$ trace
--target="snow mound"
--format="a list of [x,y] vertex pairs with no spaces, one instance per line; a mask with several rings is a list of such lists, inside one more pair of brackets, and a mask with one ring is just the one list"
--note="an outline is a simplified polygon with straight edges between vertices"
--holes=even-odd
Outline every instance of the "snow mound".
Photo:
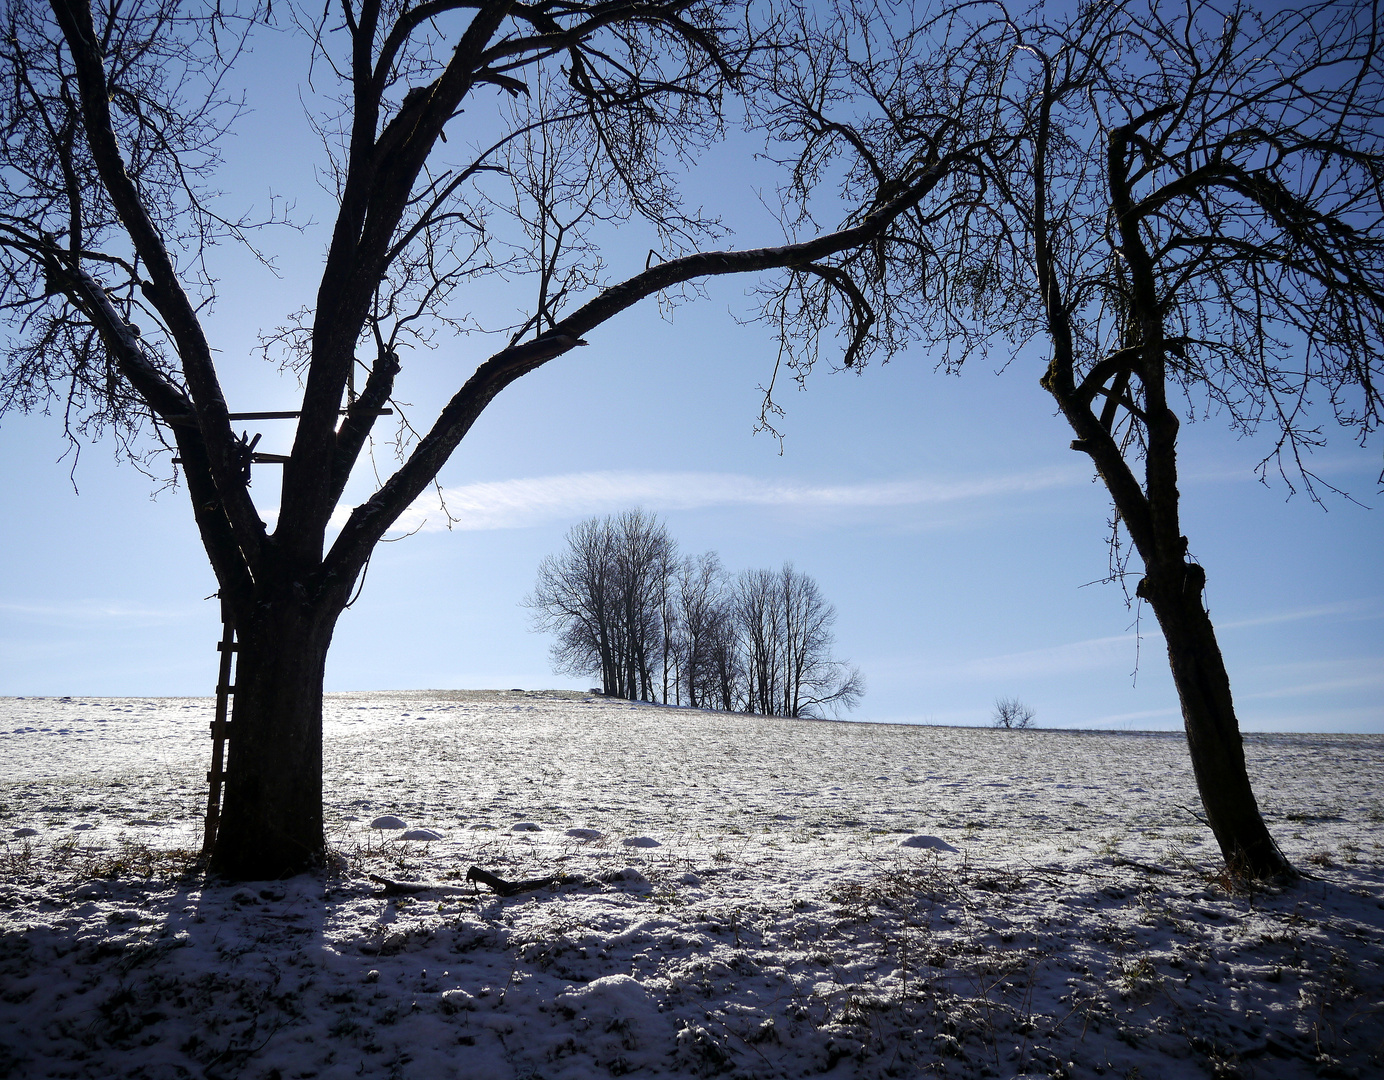
[[625,847],[646,848],[651,848],[664,846],[660,842],[651,837],[646,836],[627,837],[621,842]]
[[910,836],[900,842],[900,846],[909,848],[926,849],[949,852],[955,852],[959,850],[936,836],[919,834]]
[[407,822],[393,815],[385,815],[372,820],[369,827],[382,830],[400,830],[409,828]]
[[629,975],[617,974],[595,979],[581,988],[556,995],[557,1007],[569,1016],[581,1033],[582,1049],[613,1074],[650,1075],[664,1065],[668,1046],[673,1043],[675,1037],[672,1019],[660,1013],[656,1002],[642,984]]
[[461,1011],[472,1011],[476,1009],[476,1000],[472,995],[463,989],[457,988],[445,991],[440,996],[440,1005],[443,1013],[454,1014]]
[[588,828],[581,828],[570,828],[565,831],[566,836],[586,841],[590,841],[601,839],[603,834],[597,830]]
[[402,835],[401,839],[408,841],[420,841],[425,842],[442,840],[443,838],[441,834],[433,830],[424,828],[417,828],[405,831]]
[[531,832],[542,831],[541,826],[536,823],[526,821],[524,822],[518,822],[511,826],[511,831],[518,832]]
[[623,1020],[656,1009],[645,987],[630,975],[617,974],[598,978],[580,988],[557,994],[556,1003],[569,1014],[583,1016],[592,1020]]

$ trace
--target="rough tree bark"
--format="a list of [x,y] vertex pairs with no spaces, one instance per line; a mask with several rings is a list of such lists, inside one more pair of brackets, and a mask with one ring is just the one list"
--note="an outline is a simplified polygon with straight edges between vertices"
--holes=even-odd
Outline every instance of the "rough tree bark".
[[322,796],[322,732],[323,678],[329,644],[344,602],[310,603],[289,589],[275,601],[252,605],[237,625],[239,644],[234,711],[228,750],[224,805],[209,869],[230,879],[260,879],[272,868],[278,876],[312,869],[320,863],[324,847]]

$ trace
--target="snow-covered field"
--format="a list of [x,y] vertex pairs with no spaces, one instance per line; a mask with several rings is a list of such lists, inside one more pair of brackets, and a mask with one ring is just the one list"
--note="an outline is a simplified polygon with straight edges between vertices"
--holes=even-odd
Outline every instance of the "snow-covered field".
[[[0,1076],[169,1078],[738,1076],[743,1077],[1379,1077],[1384,1065],[1384,736],[1248,736],[1251,772],[1272,830],[1311,879],[1285,892],[1227,892],[1179,735],[1053,731],[1024,732],[781,721],[640,706],[561,692],[336,694],[327,701],[327,812],[337,865],[327,877],[251,885],[206,885],[187,868],[200,839],[211,701],[203,699],[0,699]],[[567,873],[571,883],[506,899],[464,883],[472,864],[508,879]],[[419,843],[369,825],[386,814],[442,837]],[[418,894],[386,897],[368,875],[438,885]]]

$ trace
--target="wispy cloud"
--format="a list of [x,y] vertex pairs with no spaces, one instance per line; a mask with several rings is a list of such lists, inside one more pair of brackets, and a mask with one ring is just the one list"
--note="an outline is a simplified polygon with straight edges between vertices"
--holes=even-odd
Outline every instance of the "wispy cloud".
[[1089,726],[1097,728],[1131,730],[1169,730],[1181,727],[1183,722],[1180,711],[1174,708],[1165,708],[1100,716],[1093,719]]
[[133,623],[142,625],[165,623],[187,618],[188,609],[176,610],[141,607],[113,601],[91,600],[78,600],[64,603],[33,603],[0,601],[0,613],[14,618],[65,624]]
[[1223,630],[1245,628],[1333,616],[1345,615],[1357,618],[1377,618],[1380,613],[1378,604],[1372,599],[1355,599],[1328,604],[1217,623],[1217,628]]
[[[1141,661],[1161,666],[1165,661],[1162,634],[1151,626],[1139,635],[1126,634],[1085,640],[1032,650],[973,659],[955,665],[949,670],[953,676],[967,678],[1012,678],[1060,674],[1127,665],[1132,672],[1138,646]],[[1217,629],[1223,631],[1335,616],[1362,618],[1378,617],[1374,600],[1351,600],[1216,623]],[[1352,679],[1316,683],[1321,687],[1346,686]]]
[[1293,685],[1242,695],[1247,699],[1269,699],[1304,696],[1318,697],[1322,695],[1345,691],[1365,689],[1384,685],[1384,673],[1371,672],[1363,675],[1327,681]]
[[[917,479],[833,485],[771,481],[738,474],[703,472],[601,471],[487,482],[444,489],[444,497],[454,530],[486,530],[519,528],[614,511],[638,504],[650,510],[685,510],[719,506],[762,506],[810,509],[883,508],[949,503],[1076,485],[1086,477],[1079,469],[1051,468],[1016,474],[945,481]],[[446,529],[448,516],[439,508],[436,493],[428,492],[402,515],[396,527],[402,531]],[[350,508],[341,507],[334,520],[338,526],[345,521]]]
[[[1123,666],[1133,670],[1139,638],[1131,633],[1114,636],[1083,640],[1039,649],[974,659],[957,665],[954,670],[958,676],[993,680],[1057,675]],[[1145,650],[1162,645],[1162,634],[1145,632],[1140,647]]]
[[[1248,482],[1259,484],[1264,482],[1257,471],[1258,459],[1246,456],[1239,463],[1230,466],[1206,463],[1179,464],[1179,482],[1184,485],[1203,483]],[[1343,477],[1354,474],[1362,479],[1363,485],[1355,494],[1362,494],[1378,475],[1377,461],[1367,453],[1356,456],[1338,455],[1304,462],[1311,474],[1318,477]],[[1270,462],[1266,473],[1267,487],[1281,492],[1285,490],[1283,478]],[[1302,492],[1303,480],[1289,467],[1288,479],[1296,490]]]

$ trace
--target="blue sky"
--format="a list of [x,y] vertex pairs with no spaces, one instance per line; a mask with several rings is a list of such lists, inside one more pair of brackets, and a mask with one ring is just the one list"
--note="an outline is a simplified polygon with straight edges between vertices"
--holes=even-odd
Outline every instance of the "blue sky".
[[[862,374],[815,372],[802,391],[782,387],[784,445],[753,431],[761,385],[771,374],[775,344],[762,327],[741,324],[753,281],[720,281],[666,318],[650,304],[592,333],[589,345],[522,379],[493,403],[440,476],[456,525],[421,503],[407,525],[418,533],[376,551],[360,601],[342,618],[328,663],[327,689],[586,686],[550,671],[547,639],[530,632],[522,601],[539,562],[581,517],[640,505],[660,513],[686,552],[716,549],[731,570],[791,561],[817,578],[838,610],[838,652],[863,668],[869,689],[856,719],[984,724],[997,696],[1022,697],[1045,726],[1180,727],[1158,627],[1105,584],[1107,500],[1038,383],[1042,354],[1021,354],[1002,374],[980,365],[955,378],[938,374],[926,345]],[[7,417],[0,429],[9,526],[0,533],[0,695],[202,694],[214,685],[218,629],[214,585],[182,490],[162,492],[100,444],[84,449],[72,482],[57,417]],[[1246,730],[1384,731],[1384,582],[1378,569],[1384,502],[1376,493],[1380,453],[1339,436],[1313,460],[1317,471],[1365,505],[1329,498],[1325,508],[1256,481],[1253,468],[1268,445],[1236,438],[1214,417],[1183,425],[1183,527],[1208,574],[1208,595]],[[310,148],[296,103],[295,68],[266,45],[252,61],[252,112],[229,147],[225,187],[236,200],[291,194],[308,229],[262,238],[280,257],[278,278],[230,248],[217,253],[224,294],[210,320],[232,409],[293,408],[296,384],[252,355],[256,335],[312,296],[330,217],[301,148]],[[737,247],[781,239],[758,205],[764,176],[746,164],[742,146],[706,155],[690,183],[696,198],[727,198]],[[420,423],[493,347],[493,339],[443,340],[433,352],[407,356],[399,393]],[[609,245],[613,273],[641,269],[648,245],[631,228]],[[478,308],[502,312],[528,296],[524,286],[475,293]],[[257,467],[253,492],[268,517],[278,498],[273,466]],[[286,450],[291,424],[263,421],[261,450]],[[368,465],[347,496],[367,496]]]

